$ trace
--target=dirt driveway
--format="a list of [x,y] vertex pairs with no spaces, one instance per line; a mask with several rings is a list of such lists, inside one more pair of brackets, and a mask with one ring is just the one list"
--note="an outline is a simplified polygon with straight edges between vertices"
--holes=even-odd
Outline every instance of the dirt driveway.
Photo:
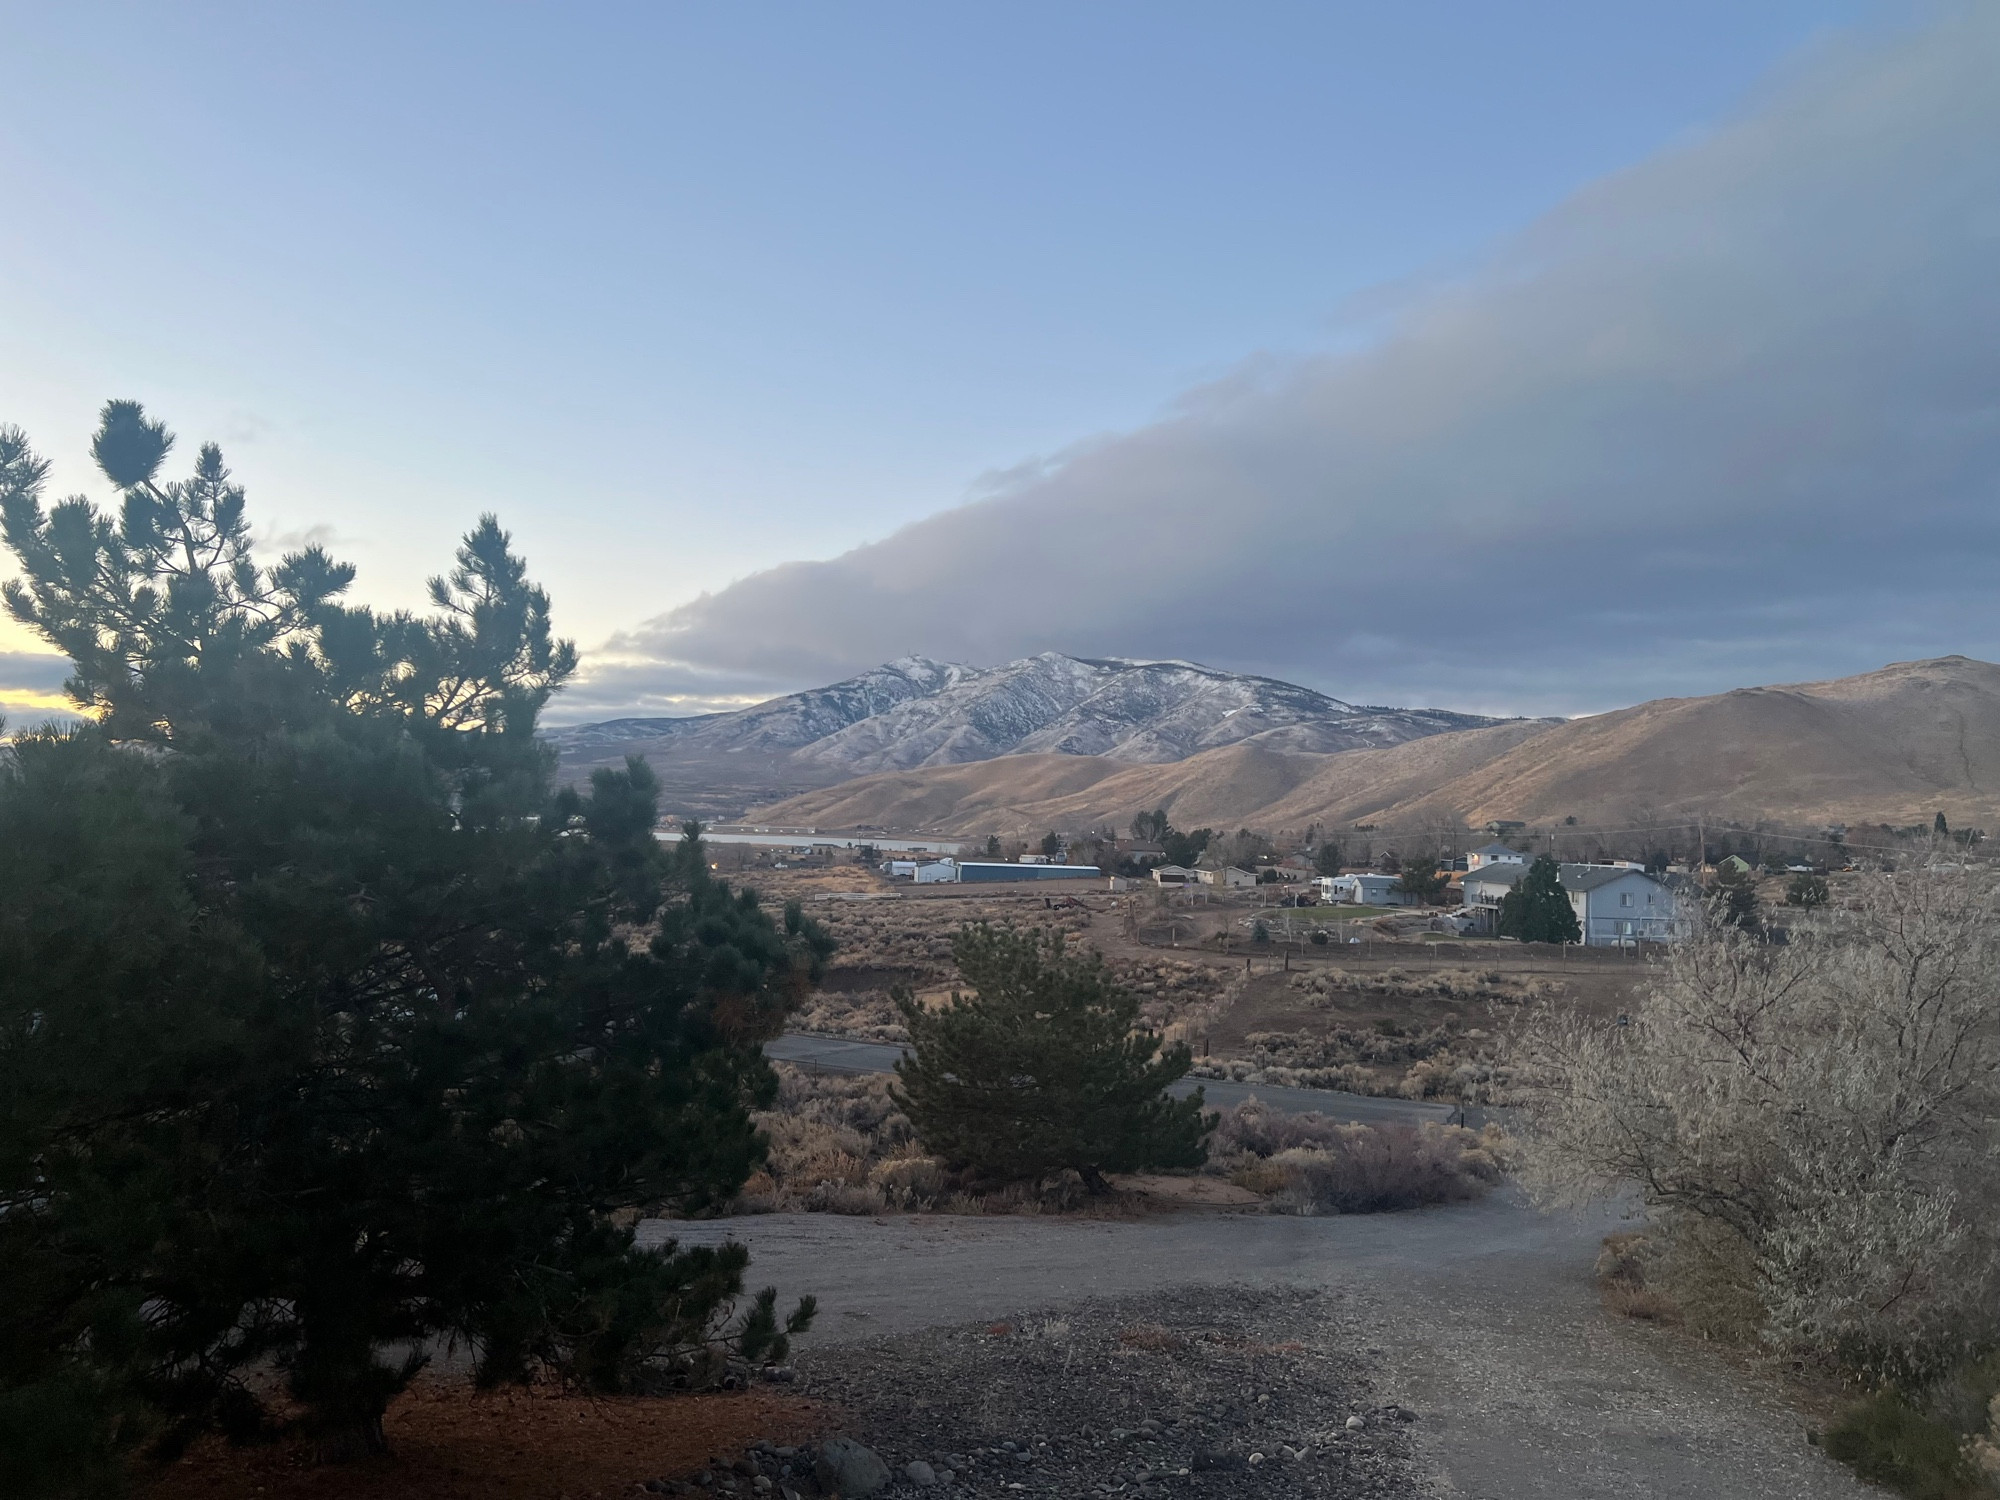
[[1482,1203],[1409,1214],[1308,1219],[1262,1215],[1189,1214],[1126,1222],[1028,1218],[771,1216],[641,1227],[649,1242],[673,1234],[688,1244],[739,1238],[753,1250],[752,1285],[777,1284],[782,1299],[812,1291],[824,1307],[812,1346],[901,1337],[930,1326],[1027,1317],[1078,1303],[1191,1284],[1312,1288],[1338,1298],[1347,1309],[1340,1325],[1383,1396],[1420,1414],[1412,1429],[1430,1493],[1467,1500],[1855,1500],[1876,1494],[1807,1444],[1804,1420],[1769,1386],[1671,1334],[1606,1315],[1589,1276],[1599,1239],[1614,1222],[1540,1216],[1510,1193]]

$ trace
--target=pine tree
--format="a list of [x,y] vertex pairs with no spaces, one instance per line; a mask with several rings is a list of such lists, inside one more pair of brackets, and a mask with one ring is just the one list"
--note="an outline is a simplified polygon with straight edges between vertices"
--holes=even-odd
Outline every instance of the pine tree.
[[1755,932],[1762,926],[1755,872],[1726,866],[1718,869],[1710,897],[1717,919],[1725,924]]
[[1200,1165],[1213,1118],[1204,1115],[1202,1092],[1176,1100],[1166,1087],[1187,1073],[1193,1059],[1185,1043],[1161,1049],[1158,1037],[1136,1030],[1138,998],[1114,982],[1100,955],[1072,955],[1057,936],[981,926],[965,927],[954,940],[952,954],[971,993],[957,993],[943,1010],[927,1010],[906,994],[898,997],[898,1008],[910,1035],[911,1055],[899,1062],[896,1098],[929,1148],[952,1163],[995,1178],[1040,1181],[1064,1169],[1075,1170],[1094,1193],[1105,1190],[1104,1173]]
[[[576,663],[498,522],[485,517],[432,588],[433,613],[381,615],[339,602],[354,573],[315,547],[262,567],[219,449],[204,446],[187,481],[159,481],[173,438],[134,403],[111,403],[93,451],[124,500],[115,520],[77,499],[42,508],[45,467],[16,430],[0,429],[0,521],[23,574],[4,588],[11,612],[73,658],[70,694],[92,723],[19,739],[0,767],[0,1299],[0,1444],[68,1395],[95,1403],[77,1433],[33,1432],[72,1466],[153,1426],[175,1441],[209,1424],[245,1431],[268,1419],[240,1374],[265,1363],[282,1371],[324,1458],[379,1451],[383,1410],[423,1361],[387,1352],[455,1334],[479,1349],[482,1380],[516,1379],[549,1364],[597,1386],[617,1385],[649,1352],[699,1343],[742,1285],[741,1250],[638,1251],[622,1210],[699,1209],[725,1201],[761,1159],[749,1113],[775,1091],[759,1046],[816,978],[830,944],[794,907],[781,924],[709,874],[696,837],[667,852],[655,836],[657,785],[642,761],[594,773],[588,792],[557,788],[534,721]],[[738,1332],[761,1351],[784,1333],[755,1307]]]
[[1403,863],[1397,883],[1398,889],[1424,905],[1435,900],[1448,887],[1449,877],[1437,867],[1437,860],[1426,857],[1413,857]]
[[1315,869],[1320,876],[1336,876],[1340,874],[1342,866],[1342,847],[1336,842],[1328,841],[1320,843],[1315,854]]
[[1787,905],[1808,909],[1812,909],[1826,904],[1831,897],[1826,879],[1811,871],[1801,871],[1794,876],[1787,886],[1785,900]]
[[1528,942],[1556,943],[1582,941],[1582,932],[1574,911],[1560,883],[1560,867],[1552,855],[1538,855],[1524,876],[1502,900],[1498,926],[1499,934]]

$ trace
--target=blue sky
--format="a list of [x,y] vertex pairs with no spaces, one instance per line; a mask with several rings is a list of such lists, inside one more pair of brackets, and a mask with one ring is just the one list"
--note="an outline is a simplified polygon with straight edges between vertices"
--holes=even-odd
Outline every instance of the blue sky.
[[[697,598],[781,564],[840,556],[974,497],[999,496],[1185,411],[1212,383],[1376,345],[1415,300],[1460,284],[1595,184],[1701,144],[1840,59],[1895,46],[1934,14],[1903,5],[1679,2],[1671,4],[788,6],[0,6],[10,60],[0,102],[0,410],[56,461],[58,490],[104,491],[80,461],[98,402],[139,397],[192,443],[219,438],[274,543],[319,535],[360,565],[365,596],[407,604],[479,510],[497,509],[555,595],[560,623],[601,667],[572,714],[693,708],[797,685],[880,650],[1190,653],[1371,699],[1451,696],[1469,706],[1574,711],[1630,700],[1634,681],[1605,667],[1564,691],[1532,678],[1474,683],[1403,652],[1265,650],[1246,633],[1154,630],[1145,601],[1119,605],[1121,558],[1096,559],[1104,607],[1063,616],[1054,636],[934,637],[920,622],[947,600],[902,595],[879,606],[915,611],[909,629],[804,654],[689,645]],[[1723,652],[1697,641],[1652,663],[1644,688],[1706,690],[1791,670],[1799,654]],[[11,625],[0,664],[16,715],[50,686]],[[920,550],[906,568],[959,591],[964,559]],[[849,587],[822,607],[866,615],[879,604]],[[647,645],[660,620],[678,620],[674,653]]]

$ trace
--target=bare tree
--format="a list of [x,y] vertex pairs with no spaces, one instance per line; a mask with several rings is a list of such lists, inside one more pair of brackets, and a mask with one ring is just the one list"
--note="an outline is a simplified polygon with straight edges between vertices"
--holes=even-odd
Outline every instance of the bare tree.
[[2000,947],[1991,877],[1959,869],[1867,878],[1847,910],[1814,915],[1786,945],[1771,945],[1700,910],[1631,1014],[1612,1022],[1550,1012],[1530,1027],[1521,1049],[1528,1176],[1544,1200],[1574,1201],[1636,1188],[1654,1218],[1663,1281],[1711,1331],[1744,1331],[1877,1377],[1919,1382],[1996,1337],[2000,1291]]

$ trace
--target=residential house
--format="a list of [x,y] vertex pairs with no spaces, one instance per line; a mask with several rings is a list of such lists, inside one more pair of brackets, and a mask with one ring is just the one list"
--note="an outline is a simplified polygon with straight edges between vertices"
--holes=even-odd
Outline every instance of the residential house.
[[[1634,863],[1603,864],[1564,864],[1559,867],[1559,881],[1577,917],[1584,943],[1589,946],[1628,946],[1639,941],[1668,942],[1673,936],[1676,902],[1673,890]],[[1495,863],[1467,873],[1463,886],[1465,907],[1479,919],[1482,932],[1496,931],[1500,903],[1528,872],[1526,863]]]
[[1631,864],[1562,866],[1561,884],[1577,916],[1586,946],[1634,946],[1638,941],[1669,942],[1675,934],[1676,898],[1672,890],[1641,867]]
[[1502,900],[1527,873],[1528,866],[1525,862],[1495,860],[1465,873],[1461,887],[1461,899],[1464,905],[1477,919],[1480,931],[1489,935],[1497,932],[1497,917]]
[[1326,881],[1326,888],[1335,902],[1375,906],[1396,906],[1412,904],[1412,898],[1398,888],[1399,876],[1370,872],[1363,872],[1320,878]]
[[1150,872],[1153,879],[1158,885],[1165,887],[1183,887],[1198,880],[1197,872],[1181,866],[1167,864],[1153,867]]
[[1529,856],[1497,841],[1470,852],[1466,857],[1466,868],[1468,872],[1475,871],[1492,864],[1516,863],[1525,864]]
[[1251,888],[1258,884],[1258,877],[1254,872],[1232,866],[1217,868],[1203,868],[1196,871],[1195,876],[1201,883],[1228,889]]

